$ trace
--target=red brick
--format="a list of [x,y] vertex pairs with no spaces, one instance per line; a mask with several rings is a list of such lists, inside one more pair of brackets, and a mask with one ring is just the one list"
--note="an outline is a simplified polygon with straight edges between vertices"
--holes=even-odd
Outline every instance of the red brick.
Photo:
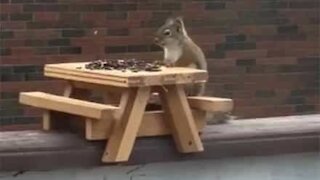
[[[107,35],[106,31],[107,33],[107,28],[101,27],[95,27],[97,28],[87,29],[85,33],[86,37],[91,38],[93,37],[98,38],[105,38],[106,34]],[[83,36],[82,38],[84,38]]]
[[226,4],[226,8],[229,9],[229,8],[232,9],[238,9],[236,10],[240,9],[238,10],[243,9],[254,9],[258,7],[257,5],[257,1],[253,0],[248,0],[244,1],[238,1],[227,3]]
[[282,105],[283,101],[284,102],[282,98],[281,97],[277,97],[277,96],[276,97],[262,98],[256,98],[251,101],[253,101],[252,106],[278,106]]
[[138,9],[141,10],[159,10],[161,7],[161,3],[159,2],[154,2],[152,3],[139,3],[138,5]]
[[[107,2],[104,0],[90,0],[90,4],[104,4]],[[76,0],[76,3],[84,4],[82,3],[87,4],[88,4],[88,1],[86,0]],[[114,2],[125,2],[125,0],[118,0],[120,1],[114,0],[108,0],[109,3]]]
[[43,39],[51,39],[60,38],[61,36],[61,32],[59,30],[51,29],[46,29],[42,30],[38,30],[34,32],[36,33],[38,38]]
[[245,74],[246,70],[246,68],[244,67],[227,66],[222,66],[218,67],[214,66],[209,66],[208,69],[209,73],[211,74],[211,73],[215,75],[222,75],[226,74],[231,75],[235,74],[239,75],[241,74]]
[[280,48],[276,49],[268,49],[267,56],[268,57],[281,57],[285,56],[283,49],[278,49]]
[[230,51],[226,52],[226,57],[230,58],[234,57],[239,58],[254,58],[267,57],[267,50],[263,49],[259,49],[255,50],[238,50]]
[[250,99],[240,98],[233,98],[233,100],[234,106],[238,107],[251,106],[252,104],[251,100]]
[[106,42],[103,38],[97,37],[99,38],[80,38],[72,39],[71,44],[75,46],[85,46],[89,45],[98,46],[102,46],[104,47],[106,43]]
[[[301,81],[302,80],[297,78],[300,78],[310,76],[310,73],[306,73],[302,72],[303,73],[293,73],[269,74],[263,74],[265,73],[257,74],[246,74],[244,77],[244,79],[248,82],[260,82],[267,85],[266,86],[270,83],[278,81],[297,82]],[[268,86],[271,87],[273,86]]]
[[[284,89],[288,89],[295,88],[298,84],[294,82],[286,81],[276,80],[271,80],[263,78],[261,78],[261,80],[262,82],[257,81],[255,89],[269,89],[271,87],[280,91],[280,90]],[[302,85],[303,85],[303,83],[299,83]],[[265,84],[264,82],[265,80]]]
[[61,95],[63,88],[66,84],[66,82],[59,80],[52,80],[50,81],[35,81],[29,82],[31,81],[25,82],[2,82],[0,92],[14,92],[33,91],[42,91],[55,93],[60,92]]
[[[140,37],[137,37],[130,36],[126,37],[107,37],[105,38],[106,44],[111,45],[129,45],[138,44],[142,44],[146,43],[145,39]],[[151,42],[152,44],[152,41],[148,41]]]
[[2,45],[5,47],[19,47],[24,46],[25,42],[24,40],[11,39],[9,40],[2,40]]
[[83,13],[82,16],[82,20],[85,21],[97,21],[101,22],[106,21],[106,14],[103,12],[85,12],[87,13]]
[[28,64],[41,65],[46,63],[45,59],[47,59],[43,56],[30,56],[26,57],[22,56],[19,57],[15,56],[13,57],[6,57],[0,58],[1,60],[1,64],[4,65],[19,65]]
[[252,35],[257,34],[258,30],[257,31],[258,27],[254,25],[243,25],[245,26],[241,26],[238,28],[238,32],[244,34],[248,34]]
[[155,30],[156,29],[148,28],[133,28],[131,29],[130,30],[130,36],[135,36],[133,37],[140,36],[138,37],[148,36],[152,36],[154,34]]
[[15,31],[14,34],[15,38],[20,39],[27,39],[33,36],[34,35],[36,34],[32,31],[30,30],[18,30],[20,31]]
[[58,16],[59,14],[55,12],[35,12],[34,15],[34,21],[54,21],[58,20]]
[[131,20],[147,20],[151,18],[152,16],[152,12],[150,11],[132,11],[128,12],[128,18],[129,22]]
[[[195,34],[199,35],[200,34],[204,35],[207,34],[211,34],[213,30],[213,28],[211,27],[205,27],[201,28],[197,27],[187,27],[187,30],[190,35],[195,35]],[[219,35],[221,36],[222,36],[224,35]],[[217,36],[218,36],[218,35],[214,35]]]
[[145,60],[159,60],[163,59],[163,53],[161,52],[143,52],[141,53],[127,53],[123,54],[123,53],[106,54],[106,57],[115,58],[133,58]]
[[18,13],[22,12],[22,5],[18,4],[0,4],[0,12],[3,13]]
[[0,60],[1,63],[0,64],[3,65],[7,65],[12,63],[12,61],[14,65],[16,61],[17,62],[21,59],[17,57],[7,56],[5,57],[1,57]]
[[192,10],[190,11],[199,10],[204,10],[205,5],[203,4],[205,3],[193,2],[186,2],[184,3],[183,4],[183,9],[184,11],[188,11]]
[[207,59],[208,62],[214,66],[218,67],[223,66],[221,67],[228,66],[234,66],[236,65],[235,61],[236,63],[236,59],[234,58],[226,58],[222,59]]
[[320,95],[315,95],[317,96],[312,96],[306,97],[306,103],[309,104],[320,104]]
[[[213,41],[215,37],[213,34],[209,35],[198,35],[194,34],[193,36],[192,34],[192,39],[197,42],[206,43],[213,43]],[[220,38],[217,38],[217,35],[216,38],[218,39]]]
[[257,26],[257,34],[265,35],[276,34],[277,32],[276,26],[274,25],[264,25],[260,26]]
[[273,47],[276,48],[293,49],[295,48],[300,49],[312,49],[319,48],[320,45],[319,44],[314,38],[313,40],[305,41],[290,41],[276,42]]
[[266,48],[267,49],[272,49],[277,48],[275,49],[281,48],[288,49],[299,48],[303,49],[303,48],[307,49],[308,48],[319,48],[320,45],[319,44],[316,40],[312,40],[308,41],[282,41],[284,42],[269,41],[257,42],[257,48],[261,48],[262,49]]
[[273,64],[277,65],[278,64],[293,64],[291,65],[297,64],[297,58],[295,57],[274,57],[272,58],[259,58],[256,60],[257,64],[268,65]]
[[23,57],[28,56],[32,56],[34,53],[34,49],[29,47],[15,47],[17,48],[12,48],[12,54],[16,56],[25,56]]
[[307,15],[302,16],[298,14],[294,14],[296,15],[293,15],[289,17],[291,21],[292,21],[298,24],[310,24],[310,17],[306,16]]
[[241,98],[248,99],[253,98],[254,94],[253,96],[254,93],[251,91],[236,91],[238,92],[233,92],[232,94],[232,98]]
[[64,13],[59,13],[59,20],[63,22],[79,22],[80,20],[81,14],[78,12],[62,12]]
[[287,56],[299,56],[297,57],[306,56],[316,56],[320,55],[319,48],[311,48],[307,49],[303,48],[299,49],[301,48],[294,48],[296,49],[291,48],[291,49],[286,48],[284,51],[284,55]]
[[317,36],[315,37],[319,36],[319,25],[315,24],[316,25],[306,25],[303,24],[299,25],[299,27],[300,31],[306,33],[304,34],[308,34],[307,39],[308,40],[315,40],[314,37]]
[[71,62],[75,62],[80,61],[78,62],[84,61],[88,61],[89,57],[93,57],[92,56],[82,55],[78,56],[80,55],[51,55],[46,57],[46,63],[56,63]]
[[212,77],[210,73],[209,75],[210,77],[208,78],[212,79],[213,82],[218,83],[229,83],[241,81],[241,78],[239,76],[235,75],[225,75],[221,76],[223,75],[218,76],[212,75]]
[[256,43],[256,47],[260,49],[271,49],[277,46],[278,46],[278,42],[274,41],[261,41]]
[[104,46],[102,45],[91,44],[87,44],[87,45],[82,46],[82,54],[85,55],[90,54],[98,56],[102,56],[101,58],[105,57],[104,56]]
[[280,15],[288,17],[318,17],[319,13],[320,12],[316,9],[303,9],[299,10],[289,9],[284,9],[278,12],[279,14]]
[[17,29],[22,29],[26,28],[26,26],[25,22],[9,21],[7,22],[1,22],[1,28],[4,29],[10,30]]
[[315,48],[319,49],[320,45],[319,42],[315,39],[311,39],[313,40],[305,41],[297,41],[283,42],[285,48],[294,48],[309,49],[309,48],[311,49],[315,49]]
[[27,116],[34,116],[32,117],[40,116],[38,117],[42,116],[43,110],[39,109],[40,108],[25,107],[24,110],[24,115]]

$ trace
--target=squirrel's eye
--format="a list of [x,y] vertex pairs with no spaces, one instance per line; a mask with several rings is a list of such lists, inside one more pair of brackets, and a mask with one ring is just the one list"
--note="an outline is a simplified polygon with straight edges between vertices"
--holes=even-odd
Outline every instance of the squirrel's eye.
[[171,35],[171,31],[169,29],[165,29],[167,30],[164,30],[163,34],[166,36],[170,36]]

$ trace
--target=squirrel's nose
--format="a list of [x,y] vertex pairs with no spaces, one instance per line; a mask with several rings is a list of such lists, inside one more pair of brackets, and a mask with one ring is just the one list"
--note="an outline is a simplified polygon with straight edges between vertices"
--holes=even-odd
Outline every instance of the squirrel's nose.
[[155,43],[159,43],[159,38],[155,37],[154,40]]

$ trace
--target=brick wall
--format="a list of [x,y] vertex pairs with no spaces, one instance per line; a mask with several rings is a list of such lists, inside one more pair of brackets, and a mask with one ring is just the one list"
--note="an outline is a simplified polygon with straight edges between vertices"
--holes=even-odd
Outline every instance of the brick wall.
[[[175,1],[163,0],[63,0],[0,0],[1,4],[0,17],[1,24],[0,75],[1,84],[0,113],[2,125],[36,122],[39,117],[39,110],[19,105],[17,99],[19,91],[25,91],[36,90],[57,93],[61,93],[63,82],[42,77],[43,64],[76,61],[87,61],[99,57],[134,57],[146,59],[154,59],[161,58],[162,52],[152,44],[152,34],[155,30],[168,16],[175,14],[184,16],[185,22],[190,35],[204,50],[209,63],[210,77],[207,93],[214,96],[233,98],[235,102],[235,108],[233,114],[240,117],[257,117],[312,113],[319,112],[319,2],[315,0],[221,0],[214,1],[204,0],[179,0]],[[94,31],[99,31],[95,37]]]

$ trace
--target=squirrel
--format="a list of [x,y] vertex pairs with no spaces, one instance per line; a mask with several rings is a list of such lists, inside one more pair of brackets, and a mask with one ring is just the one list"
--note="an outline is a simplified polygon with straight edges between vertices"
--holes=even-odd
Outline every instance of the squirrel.
[[[160,28],[156,31],[154,39],[155,44],[163,48],[164,52],[164,63],[168,66],[185,67],[189,67],[203,70],[207,70],[207,62],[203,52],[199,46],[195,44],[193,40],[189,36],[184,25],[182,17],[169,17],[165,22]],[[233,118],[233,117],[226,113],[222,112],[216,112],[214,113],[207,113],[206,117],[208,124],[222,124]],[[187,95],[192,96],[202,96],[205,91],[205,83],[194,84],[196,85],[187,86],[186,89]]]
[[[163,48],[164,52],[164,63],[168,66],[185,67],[189,67],[203,70],[207,70],[207,62],[203,52],[199,46],[195,44],[193,40],[188,36],[182,17],[169,17],[165,22],[160,28],[156,31],[154,39],[154,43]],[[200,83],[195,85],[186,87],[186,91],[188,95],[197,96],[202,96],[205,92],[205,83]]]

